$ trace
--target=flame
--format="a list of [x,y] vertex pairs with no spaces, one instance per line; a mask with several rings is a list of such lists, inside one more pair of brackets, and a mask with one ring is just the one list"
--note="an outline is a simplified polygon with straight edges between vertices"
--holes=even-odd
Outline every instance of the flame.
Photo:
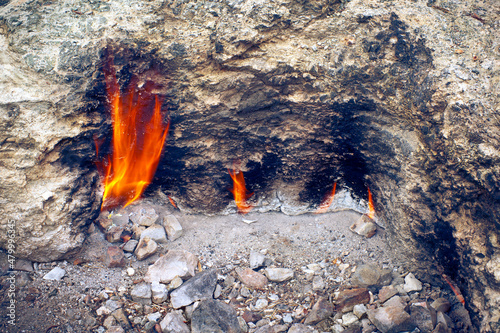
[[233,181],[233,188],[230,190],[234,197],[235,202],[238,209],[239,213],[246,214],[254,207],[246,202],[254,194],[252,193],[248,194],[247,191],[243,174],[241,171],[237,171],[233,169],[232,173],[230,169],[228,171]]
[[[139,198],[150,183],[156,171],[169,127],[169,122],[165,125],[162,120],[161,103],[155,94],[154,99],[154,113],[150,116],[146,113],[151,110],[146,106],[152,104],[151,84],[146,84],[134,95],[134,85],[130,84],[128,93],[125,97],[121,96],[117,80],[110,61],[105,69],[106,84],[108,97],[110,104],[113,124],[112,153],[101,163],[104,176],[103,182],[104,186],[103,202],[101,206],[101,210],[114,208],[123,204],[124,208]],[[96,151],[99,152],[96,140]]]
[[332,203],[333,201],[336,190],[336,187],[337,183],[335,182],[333,186],[332,192],[327,194],[318,208],[315,213],[316,214],[318,214],[325,213],[328,209]]
[[368,214],[367,214],[369,218],[374,219],[375,215],[375,210],[373,201],[372,194],[369,188],[367,188],[368,190],[368,206],[369,210]]

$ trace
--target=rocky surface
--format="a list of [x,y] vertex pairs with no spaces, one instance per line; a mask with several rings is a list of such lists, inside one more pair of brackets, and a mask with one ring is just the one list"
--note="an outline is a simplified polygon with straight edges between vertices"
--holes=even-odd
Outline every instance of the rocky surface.
[[17,257],[42,262],[71,257],[84,243],[86,226],[99,215],[101,189],[94,163],[94,136],[104,140],[110,132],[102,71],[105,55],[113,52],[120,82],[128,82],[133,73],[142,81],[155,81],[173,124],[162,162],[148,196],[167,202],[169,194],[184,211],[212,213],[236,211],[227,190],[231,183],[226,171],[238,159],[254,194],[253,200],[257,211],[280,211],[291,214],[315,210],[335,180],[339,187],[330,210],[348,207],[363,211],[367,184],[372,190],[380,223],[384,221],[395,250],[410,254],[406,264],[435,284],[443,272],[460,283],[468,309],[472,310],[475,326],[488,333],[498,330],[499,309],[500,215],[498,94],[500,57],[499,7],[498,0],[464,1],[228,1],[91,1],[44,2],[30,1],[0,1],[0,74],[0,180],[0,246],[7,248],[9,224],[15,224]]

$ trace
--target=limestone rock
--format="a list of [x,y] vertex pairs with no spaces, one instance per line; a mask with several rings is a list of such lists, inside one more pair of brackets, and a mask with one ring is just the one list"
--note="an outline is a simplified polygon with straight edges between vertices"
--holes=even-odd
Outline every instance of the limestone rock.
[[153,240],[147,237],[143,237],[145,238],[141,238],[134,252],[138,260],[143,260],[157,252],[158,247],[157,243]]
[[183,235],[183,229],[180,223],[177,218],[173,215],[168,215],[163,218],[163,225],[166,231],[168,238],[168,240],[173,241],[174,241],[179,238]]
[[333,315],[334,309],[333,304],[326,299],[320,298],[314,305],[306,318],[304,322],[305,325],[314,325],[323,320],[328,318]]
[[191,333],[204,333],[208,332],[221,333],[241,333],[236,311],[230,306],[220,301],[209,299],[200,302],[198,306],[193,312],[191,322]]
[[144,278],[144,280],[150,283],[154,281],[164,283],[168,283],[176,277],[186,278],[194,276],[198,263],[198,258],[189,252],[181,250],[170,250],[167,254],[161,257],[152,265],[148,267],[148,271]]
[[165,285],[155,281],[154,280],[151,284],[152,300],[152,302],[156,304],[160,304],[166,300],[168,296],[168,290],[166,286]]
[[148,227],[153,225],[158,221],[159,217],[154,208],[143,204],[139,205],[133,207],[131,212],[128,218],[133,222],[139,225]]
[[267,285],[268,281],[268,280],[263,274],[256,272],[249,268],[244,269],[238,268],[237,267],[236,272],[240,280],[247,286],[251,288],[257,289],[261,289],[265,287]]
[[59,267],[55,267],[49,272],[43,276],[43,279],[48,280],[54,280],[58,281],[62,279],[66,273],[65,270]]
[[178,288],[172,291],[170,295],[170,299],[173,307],[177,309],[178,308],[189,305],[196,301],[208,299],[211,299],[213,295],[217,281],[217,274],[215,270],[208,270],[199,273],[187,281]]
[[418,291],[422,290],[422,283],[417,279],[415,277],[412,273],[409,273],[405,278],[404,290],[407,292]]
[[141,283],[134,286],[131,292],[131,297],[134,302],[137,302],[143,304],[151,304],[151,295],[152,297],[151,285],[148,283]]
[[285,281],[290,280],[294,277],[294,273],[292,269],[282,268],[266,268],[264,271],[266,276],[270,281],[277,282],[281,282]]
[[360,219],[350,226],[350,230],[359,235],[369,238],[373,237],[375,235],[377,228],[376,224],[374,223],[372,219],[365,214],[363,214],[360,218]]
[[389,306],[385,306],[380,308],[374,309],[369,309],[367,313],[368,317],[375,326],[383,333],[396,333],[406,331],[410,331],[414,329],[415,325],[411,322],[411,318],[409,314],[400,307]]
[[139,242],[138,241],[134,239],[131,239],[125,243],[122,248],[124,252],[134,252]]
[[249,260],[249,264],[251,269],[255,269],[264,266],[264,263],[266,259],[266,257],[265,255],[258,252],[253,251],[250,253]]
[[160,326],[163,333],[192,333],[188,326],[185,322],[185,318],[182,314],[182,311],[177,310],[167,313],[163,319],[160,323]]
[[141,232],[140,236],[140,240],[146,237],[149,238],[157,243],[165,243],[167,242],[166,233],[164,227],[160,225],[154,224],[156,225],[152,225]]

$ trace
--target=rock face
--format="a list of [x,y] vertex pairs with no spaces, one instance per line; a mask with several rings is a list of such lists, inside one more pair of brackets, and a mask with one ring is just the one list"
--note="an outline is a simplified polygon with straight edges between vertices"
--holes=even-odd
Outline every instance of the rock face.
[[104,140],[111,132],[101,68],[111,52],[121,82],[129,82],[132,75],[157,84],[156,92],[164,98],[163,110],[170,112],[172,127],[155,180],[146,194],[152,195],[159,190],[172,194],[182,209],[199,212],[235,211],[227,189],[232,182],[226,171],[238,160],[258,209],[269,206],[293,214],[315,208],[336,180],[338,185],[333,207],[338,207],[348,191],[356,198],[366,198],[366,185],[372,190],[378,217],[384,221],[397,250],[409,254],[408,266],[439,278],[441,269],[459,283],[469,308],[475,315],[475,324],[486,332],[498,331],[500,276],[496,274],[500,256],[500,154],[498,113],[500,45],[498,1],[362,1],[147,1],[72,1],[70,11],[61,3],[29,1],[0,3],[0,83],[0,246],[6,248],[8,222],[16,222],[16,256],[42,262],[67,257],[84,242],[84,226],[98,215],[101,193],[95,163],[94,137]]

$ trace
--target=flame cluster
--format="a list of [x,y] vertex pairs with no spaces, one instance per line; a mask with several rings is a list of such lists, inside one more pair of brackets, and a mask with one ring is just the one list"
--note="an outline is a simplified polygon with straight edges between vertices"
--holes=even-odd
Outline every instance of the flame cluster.
[[247,214],[254,207],[246,201],[254,194],[252,193],[249,194],[246,188],[244,177],[243,173],[239,170],[233,169],[233,171],[229,170],[228,171],[233,181],[233,186],[230,190],[234,197],[235,203],[237,207],[239,213],[243,214]]

